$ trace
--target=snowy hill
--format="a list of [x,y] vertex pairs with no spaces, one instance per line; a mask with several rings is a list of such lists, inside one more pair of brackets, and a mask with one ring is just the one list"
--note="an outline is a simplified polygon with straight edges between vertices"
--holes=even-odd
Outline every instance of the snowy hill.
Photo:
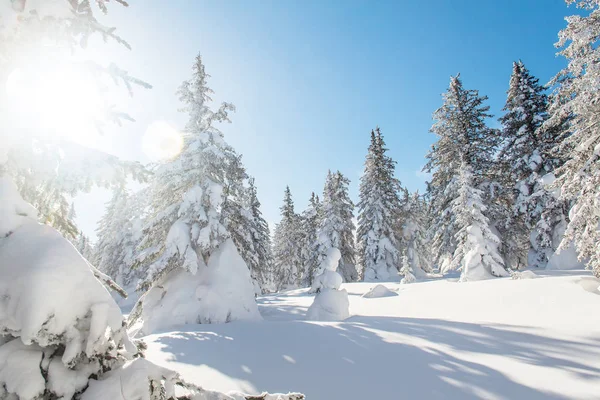
[[286,391],[291,388],[305,393],[310,400],[407,399],[597,399],[600,395],[600,293],[597,289],[600,282],[584,271],[536,272],[544,275],[536,279],[513,280],[509,278],[462,283],[447,279],[404,285],[384,284],[399,295],[379,298],[360,297],[376,285],[371,283],[355,283],[342,285],[349,293],[351,318],[343,322],[331,323],[304,321],[304,315],[314,298],[303,289],[259,298],[259,305],[265,322],[236,322],[220,325],[189,325],[181,330],[147,336],[149,360],[179,371],[185,379],[214,390],[255,392],[259,390]]

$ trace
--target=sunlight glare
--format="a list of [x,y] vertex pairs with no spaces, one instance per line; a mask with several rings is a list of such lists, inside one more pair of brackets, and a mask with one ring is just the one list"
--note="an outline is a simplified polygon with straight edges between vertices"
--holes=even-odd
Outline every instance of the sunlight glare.
[[155,161],[173,158],[179,154],[183,147],[183,138],[180,132],[179,132],[165,121],[155,121],[148,126],[143,139],[142,148],[147,157]]
[[82,144],[93,145],[93,137],[98,134],[93,123],[103,118],[104,103],[99,88],[92,78],[70,64],[47,65],[42,68],[15,68],[9,75],[5,83],[6,94],[10,102],[11,111],[37,123],[36,133],[58,138],[74,140]]

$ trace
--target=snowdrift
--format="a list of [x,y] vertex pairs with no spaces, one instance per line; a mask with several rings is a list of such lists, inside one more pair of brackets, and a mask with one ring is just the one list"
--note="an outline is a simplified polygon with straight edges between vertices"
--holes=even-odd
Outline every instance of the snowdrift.
[[194,274],[179,268],[169,273],[164,279],[162,284],[155,285],[139,299],[130,316],[129,324],[133,333],[139,336],[146,335],[178,325],[195,324],[225,323],[237,320],[260,320],[261,318],[253,293],[253,288],[249,270],[236,248],[232,240],[228,238],[210,258],[207,267],[201,269]]
[[397,293],[392,291],[383,285],[379,284],[374,287],[367,292],[362,295],[361,297],[366,298],[376,298],[387,297],[396,296],[399,294]]
[[399,291],[397,296],[377,298],[360,297],[373,288],[373,283],[348,283],[341,286],[348,291],[352,317],[341,322],[304,321],[304,313],[314,300],[305,289],[266,296],[258,299],[261,312],[265,318],[264,322],[187,326],[181,330],[152,335],[144,339],[148,344],[147,357],[162,366],[176,369],[187,380],[207,385],[210,390],[258,393],[262,390],[280,391],[293,385],[311,400],[418,399],[491,399],[563,400],[597,398],[600,385],[599,357],[600,326],[596,317],[600,304],[600,295],[582,288],[581,279],[595,289],[600,281],[591,277],[589,271],[538,271],[540,278],[523,280],[493,279],[464,284],[443,279],[404,285],[397,283],[385,284],[390,289]]

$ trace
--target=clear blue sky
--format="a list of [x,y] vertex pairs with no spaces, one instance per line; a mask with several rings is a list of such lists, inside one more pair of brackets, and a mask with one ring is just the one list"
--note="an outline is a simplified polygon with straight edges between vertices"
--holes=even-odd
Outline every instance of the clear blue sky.
[[[181,81],[188,78],[194,55],[202,53],[217,101],[231,101],[237,108],[232,124],[223,127],[227,141],[243,154],[248,172],[256,178],[265,217],[271,223],[278,222],[284,187],[289,184],[299,212],[304,208],[312,191],[321,192],[327,169],[339,169],[351,179],[351,194],[357,201],[358,185],[371,130],[379,124],[386,139],[391,155],[397,162],[397,176],[410,190],[423,189],[425,179],[419,172],[425,161],[424,156],[435,139],[428,131],[432,123],[431,115],[440,105],[451,75],[460,72],[465,86],[488,96],[492,112],[498,117],[504,102],[513,60],[521,59],[544,84],[565,64],[554,49],[558,31],[565,26],[564,16],[576,13],[574,7],[567,8],[563,0],[485,0],[377,1],[210,0],[131,0],[129,10],[113,5],[111,15],[107,19],[133,46],[133,52],[117,50],[112,46],[103,50],[115,57],[120,66],[155,86],[151,91],[137,90],[129,109],[137,121],[118,132],[120,144],[111,150],[126,158],[143,160],[140,138],[150,122],[163,118],[182,128],[185,118],[176,111],[179,106],[174,91]],[[94,192],[78,204],[80,224],[88,233],[100,214],[107,193]]]

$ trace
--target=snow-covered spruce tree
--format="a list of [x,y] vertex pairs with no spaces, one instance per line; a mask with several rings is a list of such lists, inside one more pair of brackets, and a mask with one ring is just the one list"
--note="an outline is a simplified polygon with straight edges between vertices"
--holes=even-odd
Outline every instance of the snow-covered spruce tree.
[[301,229],[301,217],[295,213],[291,192],[288,185],[285,190],[284,199],[284,203],[280,209],[282,218],[276,226],[273,239],[273,248],[274,270],[275,282],[278,290],[296,288],[299,286],[303,267],[301,250],[301,242],[302,238]]
[[396,235],[395,223],[399,214],[400,203],[398,193],[400,183],[394,176],[395,162],[387,155],[384,141],[380,129],[376,128],[371,134],[371,141],[366,158],[364,173],[360,180],[358,226],[357,235],[359,263],[363,269],[363,281],[381,281],[394,279],[397,275],[399,268],[399,244]]
[[554,185],[560,188],[562,198],[572,203],[572,207],[569,213],[569,222],[559,249],[565,251],[573,242],[579,255],[580,261],[586,261],[596,276],[600,277],[600,236],[598,229],[600,218],[600,207],[597,200],[600,195],[600,94],[597,89],[600,78],[600,66],[597,61],[600,55],[600,50],[597,45],[600,34],[600,0],[567,0],[567,4],[574,4],[588,11],[584,14],[567,17],[567,27],[560,32],[556,47],[561,48],[560,54],[568,60],[568,66],[557,75],[551,83],[556,86],[550,109],[551,116],[545,125],[552,126],[569,117],[571,135],[565,138],[557,148],[558,156],[567,161],[555,172],[558,178]]
[[263,217],[260,209],[261,205],[259,201],[255,184],[254,178],[250,178],[248,189],[248,205],[252,218],[250,228],[250,232],[257,254],[257,263],[253,270],[263,292],[271,292],[275,291],[275,285],[273,273],[273,262],[270,231],[268,224]]
[[[553,231],[565,217],[566,205],[560,205],[558,200],[542,185],[542,177],[554,171],[560,161],[552,154],[552,150],[558,143],[560,136],[553,133],[555,129],[542,126],[548,117],[548,98],[545,93],[545,88],[538,83],[538,79],[532,75],[520,60],[513,64],[513,71],[511,77],[506,104],[503,109],[506,113],[500,120],[503,125],[499,159],[500,169],[505,179],[505,183],[510,194],[511,215],[504,224],[503,235],[506,243],[512,242],[513,246],[507,246],[505,259],[510,261],[512,269],[528,265],[545,267],[549,256],[556,250],[551,239]],[[559,212],[557,216],[553,213],[544,213],[548,208]],[[531,246],[531,253],[528,257]]]
[[[321,207],[321,219],[318,226],[315,250],[319,266],[327,256],[331,248],[338,248],[341,253],[340,263],[338,267],[338,271],[346,282],[358,281],[358,274],[356,266],[356,252],[355,248],[353,214],[354,205],[350,199],[348,189],[350,181],[339,170],[334,173],[328,172],[323,193],[323,201]],[[318,267],[315,276],[321,275],[323,271]]]
[[258,278],[258,271],[260,268],[259,252],[252,232],[254,228],[254,219],[248,203],[249,190],[244,184],[249,178],[241,161],[242,156],[237,154],[231,149],[226,154],[228,157],[226,175],[225,173],[226,182],[223,194],[222,212],[224,224],[231,235],[231,237],[238,251],[250,270],[255,292],[256,295],[261,294],[262,290]]
[[75,246],[80,254],[85,258],[89,260],[93,258],[94,253],[94,249],[89,238],[82,232],[80,232],[77,238],[74,243],[72,242]]
[[222,211],[226,197],[229,170],[232,160],[236,158],[232,148],[224,141],[222,133],[214,126],[215,122],[228,121],[228,113],[234,107],[226,102],[215,112],[209,108],[211,90],[207,86],[207,76],[201,57],[197,56],[194,63],[192,78],[181,85],[178,94],[190,118],[183,132],[183,147],[180,154],[162,163],[156,170],[149,191],[149,214],[146,221],[137,261],[147,274],[140,287],[148,291],[140,298],[130,316],[129,323],[141,334],[148,334],[159,328],[190,323],[220,323],[240,319],[260,319],[254,297],[254,290],[249,270],[233,241]]
[[409,258],[407,254],[408,253],[407,249],[404,249],[401,259],[401,268],[399,273],[402,277],[401,282],[403,284],[407,284],[415,282],[416,278],[413,273],[413,269],[410,262]]
[[100,220],[96,229],[97,241],[94,250],[94,257],[90,259],[100,271],[108,275],[120,286],[124,288],[130,297],[128,304],[132,304],[131,300],[136,299],[135,292],[140,281],[145,275],[142,268],[134,268],[137,247],[141,241],[142,214],[147,200],[145,195],[146,189],[132,195],[124,187],[118,187],[113,192],[112,198],[106,205],[106,211]]
[[418,278],[426,277],[428,272],[432,272],[430,262],[431,255],[428,246],[426,235],[427,230],[426,211],[426,206],[422,198],[417,191],[408,197],[404,212],[405,216],[404,225],[402,230],[403,234],[404,251],[407,258],[407,262],[414,276]]
[[313,192],[310,197],[308,207],[303,211],[301,221],[301,247],[302,269],[300,280],[300,287],[307,287],[311,286],[314,279],[318,273],[316,273],[320,261],[317,250],[317,232],[321,218],[321,203],[318,196]]
[[455,218],[455,225],[458,230],[455,236],[457,246],[452,259],[451,269],[462,270],[460,281],[473,281],[509,275],[504,266],[504,262],[498,250],[500,239],[491,231],[488,218],[483,214],[487,208],[483,203],[483,192],[472,185],[474,181],[470,166],[464,161],[460,168],[460,174],[450,185],[456,187],[457,196],[451,203],[452,211]]
[[452,202],[458,196],[457,192],[458,186],[452,184],[460,172],[461,160],[465,161],[472,170],[473,179],[472,183],[474,187],[479,187],[488,182],[489,176],[485,176],[491,171],[498,136],[486,125],[485,120],[490,117],[489,108],[483,104],[488,98],[480,95],[477,90],[464,89],[459,75],[452,78],[447,92],[443,95],[444,103],[433,115],[435,122],[430,131],[439,138],[426,157],[428,161],[424,168],[425,172],[432,173],[432,177],[428,185],[428,190],[431,200],[430,207],[431,225],[430,223],[431,239],[432,261],[443,272],[447,271],[457,245],[455,236],[459,229],[456,225],[456,217],[453,211]]

